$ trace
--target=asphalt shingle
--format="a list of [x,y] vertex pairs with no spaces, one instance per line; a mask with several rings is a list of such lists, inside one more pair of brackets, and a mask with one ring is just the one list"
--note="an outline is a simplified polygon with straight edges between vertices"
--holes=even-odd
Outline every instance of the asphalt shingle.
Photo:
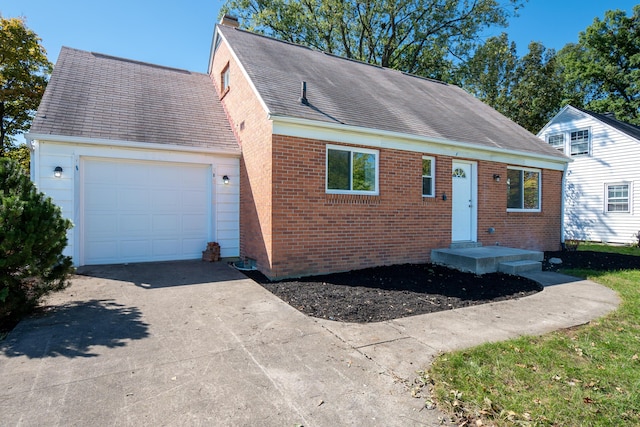
[[239,153],[239,148],[216,92],[213,83],[208,75],[120,58],[64,47],[60,53],[49,83],[29,133],[37,134],[165,144],[219,149]]
[[[515,151],[560,158],[564,156],[529,132],[457,86],[415,76],[390,69],[351,60],[224,25],[218,25],[218,29],[238,58],[272,115],[315,120],[401,133],[440,140],[469,143],[506,151]],[[300,102],[302,81],[307,83],[308,106]]]

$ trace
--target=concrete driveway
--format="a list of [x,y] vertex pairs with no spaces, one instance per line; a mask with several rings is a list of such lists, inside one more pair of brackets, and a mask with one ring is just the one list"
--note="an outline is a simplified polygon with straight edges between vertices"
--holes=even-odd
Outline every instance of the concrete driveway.
[[190,261],[91,267],[81,269],[68,289],[49,298],[47,313],[21,322],[0,346],[0,424],[28,426],[73,425],[155,425],[312,426],[415,426],[439,424],[439,412],[423,408],[424,398],[412,398],[410,392],[417,370],[426,368],[438,352],[526,334],[537,334],[586,322],[615,308],[619,301],[614,292],[596,284],[550,273],[537,277],[549,286],[541,293],[519,300],[365,325],[331,322],[305,316],[225,264]]

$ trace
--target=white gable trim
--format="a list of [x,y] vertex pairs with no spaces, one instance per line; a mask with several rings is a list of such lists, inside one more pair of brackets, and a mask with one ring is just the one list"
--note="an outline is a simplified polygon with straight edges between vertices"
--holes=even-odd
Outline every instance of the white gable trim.
[[[220,31],[216,28],[216,33],[217,37],[221,37],[224,42],[229,50],[230,53],[236,64],[240,69],[244,77],[250,86],[256,97],[266,113],[269,115],[271,114],[264,100],[254,84],[248,73],[242,63],[237,56],[231,45]],[[212,55],[209,68],[210,75],[215,58],[215,37],[214,39],[214,46],[212,46]]]
[[223,149],[214,147],[210,148],[206,147],[190,146],[144,142],[105,139],[101,138],[93,138],[58,135],[42,134],[26,133],[25,138],[29,141],[44,141],[77,144],[109,146],[159,151],[173,151],[227,155],[235,157],[240,157],[240,150]]
[[564,107],[550,120],[547,123],[536,135],[540,138],[546,133],[548,127],[559,117],[568,109],[570,108],[576,112],[576,113],[585,114],[578,110],[577,110],[570,105],[567,105]]
[[336,124],[269,114],[268,118],[273,122],[273,134],[359,145],[378,148],[383,148],[468,158],[478,160],[492,161],[516,165],[554,170],[564,171],[567,163],[573,160],[526,152],[479,146],[471,143],[437,138],[430,138],[395,132],[340,124]]

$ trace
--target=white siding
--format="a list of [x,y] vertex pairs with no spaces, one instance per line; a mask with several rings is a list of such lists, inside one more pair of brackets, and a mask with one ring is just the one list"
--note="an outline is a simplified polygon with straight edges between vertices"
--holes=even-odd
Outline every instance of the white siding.
[[[211,165],[212,175],[212,198],[211,233],[207,237],[207,241],[216,241],[220,244],[222,257],[239,257],[239,159],[235,156],[177,150],[173,151],[169,145],[166,150],[149,150],[135,147],[131,148],[117,147],[94,144],[83,144],[36,141],[32,164],[38,169],[32,173],[34,181],[40,190],[49,196],[61,208],[63,216],[70,219],[75,225],[68,233],[68,245],[64,253],[73,257],[75,264],[79,265],[81,247],[80,224],[81,216],[80,183],[82,158],[97,158],[186,163]],[[65,170],[60,178],[54,178],[53,171],[56,166],[60,166]],[[226,174],[230,179],[229,184],[224,184],[221,177]]]
[[[565,210],[565,238],[577,238],[586,240],[625,243],[634,242],[634,236],[640,229],[640,170],[637,166],[640,162],[640,142],[633,138],[605,124],[594,118],[576,110],[569,109],[554,118],[545,128],[540,137],[546,141],[550,134],[565,133],[565,153],[570,153],[569,136],[571,131],[589,129],[591,141],[591,154],[587,156],[572,156],[573,162],[569,164],[566,181]],[[606,184],[628,183],[630,187],[630,212],[626,213],[621,212],[611,213],[606,212]]]

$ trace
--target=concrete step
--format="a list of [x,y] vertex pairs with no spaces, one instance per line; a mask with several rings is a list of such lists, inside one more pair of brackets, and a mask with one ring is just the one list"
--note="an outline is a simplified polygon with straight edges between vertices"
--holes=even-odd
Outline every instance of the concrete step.
[[456,249],[473,248],[482,247],[482,243],[478,242],[452,242],[449,248],[452,249]]
[[520,260],[518,261],[512,261],[500,262],[498,266],[498,271],[504,273],[514,275],[520,275],[523,273],[542,271],[542,263],[538,261],[528,260]]
[[539,251],[534,251],[498,246],[487,246],[484,247],[436,249],[431,251],[431,261],[434,263],[444,265],[464,271],[472,272],[476,274],[484,274],[498,271],[500,263],[522,261],[542,261],[544,258],[544,253]]

